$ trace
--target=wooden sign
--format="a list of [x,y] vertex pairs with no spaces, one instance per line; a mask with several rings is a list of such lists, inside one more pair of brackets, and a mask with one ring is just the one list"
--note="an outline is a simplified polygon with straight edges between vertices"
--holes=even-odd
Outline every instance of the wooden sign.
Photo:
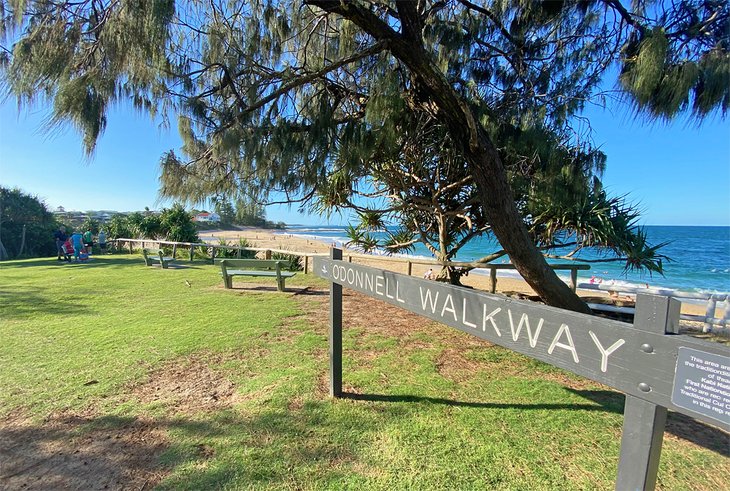
[[330,282],[330,396],[342,396],[342,288],[346,287],[463,331],[496,344],[596,381],[625,393],[624,424],[616,485],[617,490],[652,490],[655,486],[668,407],[730,431],[730,347],[676,334],[680,307],[679,301],[667,297],[638,295],[634,325],[413,277],[385,270],[343,262],[341,249],[332,249],[330,258],[314,257],[314,273]]
[[482,292],[360,265],[316,257],[313,268],[317,275],[339,285],[355,290],[531,357],[559,367],[648,401],[684,412],[688,410],[697,418],[730,430],[730,421],[719,421],[710,414],[674,404],[672,400],[675,367],[680,346],[727,358],[728,347],[685,336],[669,336],[635,328],[629,324]]

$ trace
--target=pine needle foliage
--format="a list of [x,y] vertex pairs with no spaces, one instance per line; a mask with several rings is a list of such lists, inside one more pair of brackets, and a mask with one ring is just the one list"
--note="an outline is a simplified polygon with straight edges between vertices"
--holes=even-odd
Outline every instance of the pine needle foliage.
[[[486,220],[528,281],[547,301],[580,311],[586,308],[545,267],[524,225],[532,198],[564,185],[580,199],[595,188],[587,184],[604,164],[583,133],[574,128],[576,117],[588,101],[602,101],[606,74],[616,64],[621,71],[616,88],[641,116],[661,120],[688,113],[699,121],[719,112],[724,117],[730,104],[730,6],[722,0],[645,1],[625,5],[619,0],[582,0],[578,2],[535,2],[531,0],[423,0],[418,2],[390,0],[193,1],[176,3],[171,0],[0,0],[2,83],[22,107],[40,100],[52,102],[51,125],[69,123],[83,135],[84,146],[89,153],[106,127],[109,108],[125,101],[166,121],[177,121],[184,147],[161,156],[161,194],[166,197],[195,203],[217,195],[261,203],[277,192],[305,203],[316,196],[328,206],[344,204],[359,186],[377,186],[388,167],[398,166],[404,115],[429,118],[448,135],[451,144],[439,158],[441,166],[453,156],[475,179],[459,199],[474,195]],[[517,140],[546,138],[542,145],[531,142],[540,159],[518,149]],[[566,148],[579,151],[568,159]]]

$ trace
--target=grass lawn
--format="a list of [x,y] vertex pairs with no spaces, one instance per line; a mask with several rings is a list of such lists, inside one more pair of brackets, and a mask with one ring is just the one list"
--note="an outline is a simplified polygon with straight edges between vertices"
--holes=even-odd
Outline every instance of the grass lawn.
[[[622,424],[623,396],[600,385],[346,290],[344,381],[348,397],[334,401],[327,396],[327,284],[307,274],[287,280],[287,293],[276,293],[274,280],[237,278],[234,290],[223,290],[218,268],[200,261],[171,270],[143,266],[141,256],[98,256],[89,264],[61,264],[54,258],[0,263],[0,443],[0,472],[0,488],[33,487],[204,489],[614,489]],[[670,412],[657,487],[670,490],[722,490],[730,471],[728,434]]]

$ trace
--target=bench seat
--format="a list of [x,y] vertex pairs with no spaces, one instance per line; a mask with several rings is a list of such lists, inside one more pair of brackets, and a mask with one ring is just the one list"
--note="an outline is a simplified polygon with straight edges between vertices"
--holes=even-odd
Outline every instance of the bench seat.
[[[284,261],[269,260],[241,259],[225,259],[220,261],[221,273],[226,290],[232,288],[232,277],[237,276],[263,277],[276,278],[278,291],[284,291],[286,278],[290,278],[296,275],[296,272],[280,271]],[[252,269],[232,269],[234,268],[254,268]]]
[[[244,270],[227,270],[227,276],[249,276],[272,277],[277,277],[276,271],[266,271]],[[297,274],[293,272],[280,271],[279,276],[287,278],[293,277]]]
[[168,257],[164,256],[164,252],[160,249],[150,249],[144,248],[142,252],[146,266],[151,266],[155,264],[160,264],[163,269],[167,269],[170,262],[176,260],[172,257]]

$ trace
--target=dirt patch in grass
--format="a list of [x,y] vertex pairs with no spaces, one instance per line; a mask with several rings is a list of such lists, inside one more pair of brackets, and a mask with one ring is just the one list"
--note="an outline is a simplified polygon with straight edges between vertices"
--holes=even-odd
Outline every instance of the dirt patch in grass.
[[436,361],[436,368],[440,375],[450,380],[457,382],[462,382],[473,377],[475,372],[485,367],[486,364],[465,357],[466,351],[459,348],[453,348],[449,347],[442,350]]
[[[169,421],[164,418],[100,416],[90,409],[83,413],[71,413],[53,414],[41,422],[35,422],[16,413],[5,418],[0,425],[0,489],[150,489],[163,479],[168,470],[159,467],[159,457],[167,447],[166,428]],[[259,351],[255,354],[228,353],[224,354],[201,353],[184,358],[178,358],[152,370],[146,381],[129,388],[122,400],[132,398],[144,404],[159,404],[169,413],[176,417],[225,409],[246,398],[237,394],[235,384],[225,377],[225,372],[213,368],[233,359],[263,356]]]
[[97,418],[89,414],[65,413],[51,416],[39,425],[27,419],[17,418],[2,421],[0,433],[0,489],[46,490],[51,489],[135,489],[139,490],[153,488],[168,472],[159,467],[159,457],[168,445],[164,429],[157,427],[153,421],[141,418],[124,420],[109,418]]
[[131,395],[143,404],[157,403],[163,405],[167,411],[176,414],[191,414],[219,410],[232,406],[238,398],[235,385],[220,371],[212,369],[210,365],[219,365],[230,359],[242,356],[237,354],[197,354],[182,358],[175,359],[152,371],[146,381],[134,387],[131,391]]

